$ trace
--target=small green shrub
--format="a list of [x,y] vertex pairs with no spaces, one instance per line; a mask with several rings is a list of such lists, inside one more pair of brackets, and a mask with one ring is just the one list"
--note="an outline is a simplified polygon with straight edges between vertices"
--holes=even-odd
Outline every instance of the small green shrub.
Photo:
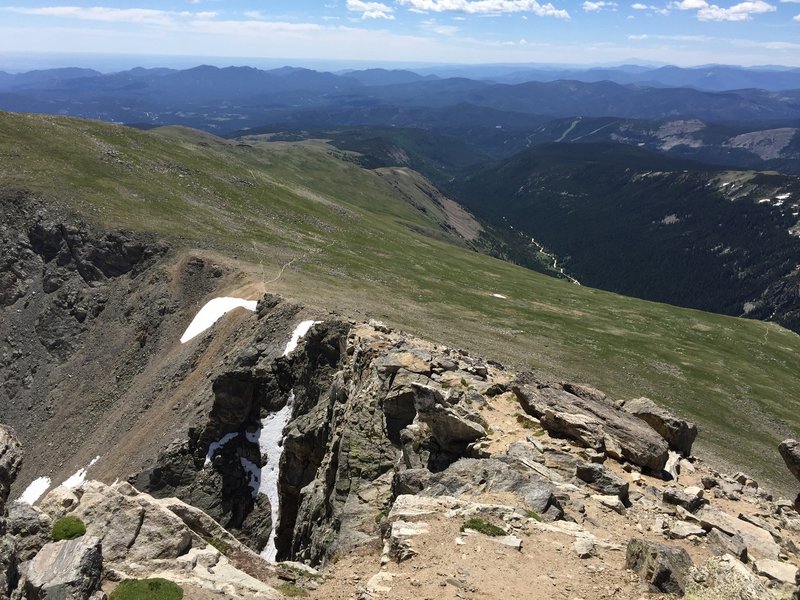
[[86,529],[85,525],[81,519],[77,517],[68,515],[56,521],[53,526],[51,534],[54,541],[71,540],[81,537],[86,533]]
[[304,597],[308,596],[308,592],[304,589],[294,584],[288,582],[279,585],[276,589],[280,592],[285,596],[290,597]]
[[525,429],[536,429],[536,424],[532,420],[521,414],[517,414],[516,417],[517,422]]
[[507,535],[507,532],[503,529],[478,518],[471,518],[464,523],[461,528],[462,532],[468,529],[476,531],[485,535],[495,537]]
[[145,580],[130,579],[122,581],[110,595],[108,600],[181,600],[184,594],[183,589],[173,582],[162,578],[143,579]]
[[534,511],[530,510],[525,511],[528,517],[540,522],[542,521],[542,519],[540,515]]

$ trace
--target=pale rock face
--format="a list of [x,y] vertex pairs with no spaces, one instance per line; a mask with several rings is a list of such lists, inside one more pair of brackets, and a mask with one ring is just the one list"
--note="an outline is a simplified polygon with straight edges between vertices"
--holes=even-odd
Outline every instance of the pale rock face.
[[93,480],[82,485],[80,500],[75,494],[57,487],[43,499],[42,509],[57,519],[64,511],[65,497],[70,505],[73,497],[78,500],[71,513],[81,519],[87,526],[87,535],[97,537],[102,541],[104,558],[112,563],[123,560],[134,561],[176,557],[185,552],[191,545],[191,533],[188,527],[173,513],[156,505],[149,496],[137,494],[130,485],[125,483],[114,486],[109,486]]
[[102,554],[100,538],[86,535],[74,540],[55,542],[45,545],[28,564],[25,574],[25,592],[27,600],[43,600],[51,598],[57,598],[65,600],[86,600],[99,589],[102,566]]
[[769,559],[755,561],[754,566],[756,572],[760,575],[766,576],[770,580],[778,582],[782,584],[794,585],[798,575],[798,568],[791,564]]

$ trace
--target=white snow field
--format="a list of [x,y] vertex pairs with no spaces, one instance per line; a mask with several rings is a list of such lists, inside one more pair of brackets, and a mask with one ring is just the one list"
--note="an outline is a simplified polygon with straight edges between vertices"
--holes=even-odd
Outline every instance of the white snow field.
[[194,318],[183,334],[180,339],[181,343],[185,343],[208,329],[218,321],[223,315],[232,310],[240,307],[255,313],[257,301],[254,301],[231,297],[220,297],[211,300],[203,306]]

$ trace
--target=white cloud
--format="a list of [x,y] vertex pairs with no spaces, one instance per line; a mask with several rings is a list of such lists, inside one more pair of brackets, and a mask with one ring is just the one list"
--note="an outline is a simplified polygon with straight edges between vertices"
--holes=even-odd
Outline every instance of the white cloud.
[[747,21],[751,20],[753,15],[766,13],[775,11],[777,7],[762,0],[749,0],[739,3],[727,8],[724,8],[714,4],[709,4],[704,0],[680,0],[682,1],[672,3],[669,7],[681,10],[696,10],[698,19],[702,21]]
[[706,8],[710,5],[704,0],[683,0],[671,3],[670,7],[679,10],[698,10]]
[[762,0],[753,0],[740,3],[725,9],[715,5],[710,5],[699,10],[697,14],[699,20],[704,21],[747,21],[752,19],[752,15],[758,14],[762,14],[775,11],[776,7]]
[[469,14],[477,14],[496,15],[510,13],[529,12],[539,16],[551,16],[568,19],[570,18],[568,11],[555,8],[551,3],[541,4],[536,0],[397,0],[401,5],[408,6],[413,12],[461,12]]
[[685,42],[689,41],[694,42],[707,42],[713,39],[707,36],[697,35],[669,35],[647,34],[638,34],[634,35],[629,35],[627,39],[636,41],[651,40],[656,40],[679,41]]
[[665,15],[665,16],[669,14],[669,9],[653,5],[649,5],[638,2],[631,5],[632,10],[644,11],[646,10],[656,14]]
[[347,0],[346,6],[349,11],[360,12],[362,19],[384,19],[389,20],[394,19],[393,13],[394,9],[380,2],[365,2],[361,0]]
[[800,14],[796,15],[793,19],[795,21],[796,21],[800,22]]
[[136,8],[87,7],[65,6],[46,7],[34,8],[6,7],[5,10],[20,14],[55,17],[94,21],[132,23],[158,25],[167,25],[172,23],[177,19],[193,18],[198,19],[212,19],[217,16],[216,12],[165,11],[161,10]]
[[583,2],[582,8],[586,12],[597,12],[603,10],[615,10],[619,5],[615,2],[608,2],[603,0],[595,1],[587,0]]

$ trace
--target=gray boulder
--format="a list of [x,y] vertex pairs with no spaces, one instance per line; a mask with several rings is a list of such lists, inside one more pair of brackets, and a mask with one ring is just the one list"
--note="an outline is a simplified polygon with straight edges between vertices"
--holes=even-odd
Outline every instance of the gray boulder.
[[622,502],[628,502],[629,488],[629,483],[623,480],[606,467],[600,464],[590,463],[583,463],[576,466],[576,477],[587,484],[591,488],[605,495],[615,495],[619,497]]
[[47,543],[27,566],[25,585],[25,596],[27,600],[87,600],[99,589],[102,565],[101,539],[91,536],[84,536],[73,540]]
[[501,460],[493,458],[489,459],[476,459],[462,458],[449,466],[446,470],[438,473],[432,473],[421,482],[424,487],[420,494],[424,496],[459,496],[466,493],[479,491],[488,492],[509,492],[516,493],[524,499],[525,507],[541,516],[545,520],[555,520],[563,517],[563,511],[554,493],[553,485],[542,477],[531,471],[513,459]]
[[641,539],[631,539],[628,544],[626,555],[626,567],[639,574],[643,581],[656,590],[679,595],[683,595],[690,580],[690,574],[693,564],[687,552],[682,548],[648,541]]
[[52,520],[46,513],[24,502],[14,502],[9,507],[6,525],[8,534],[15,539],[19,559],[23,561],[32,559],[41,548],[52,540],[51,536]]
[[792,439],[786,439],[779,446],[779,451],[791,473],[800,481],[800,442]]
[[561,385],[549,385],[538,382],[530,375],[522,375],[511,386],[526,413],[540,419],[542,426],[552,434],[564,436],[574,440],[581,445],[605,453],[615,459],[628,461],[639,466],[655,471],[661,471],[666,463],[668,455],[668,444],[655,430],[638,418],[615,407],[606,400],[599,400],[598,393],[589,393],[572,386],[568,389],[581,392],[582,397],[570,392]]
[[670,448],[684,456],[690,456],[693,443],[696,438],[698,431],[695,424],[677,417],[648,398],[643,397],[625,402],[623,406],[624,410],[634,415],[645,422],[658,432],[668,444]]
[[443,449],[457,453],[463,453],[467,445],[481,438],[486,436],[486,431],[480,423],[480,418],[469,414],[463,410],[459,412],[456,407],[448,406],[439,390],[429,386],[413,383],[412,386],[416,393],[414,399],[414,407],[420,420],[429,426],[433,437]]
[[747,547],[742,537],[737,534],[728,534],[716,528],[712,528],[707,534],[706,539],[708,543],[708,547],[715,556],[723,556],[727,554],[733,556],[742,562],[747,562],[748,558]]
[[17,556],[15,543],[13,538],[5,535],[0,536],[0,598],[6,598],[17,585],[18,573],[18,567],[19,561]]

